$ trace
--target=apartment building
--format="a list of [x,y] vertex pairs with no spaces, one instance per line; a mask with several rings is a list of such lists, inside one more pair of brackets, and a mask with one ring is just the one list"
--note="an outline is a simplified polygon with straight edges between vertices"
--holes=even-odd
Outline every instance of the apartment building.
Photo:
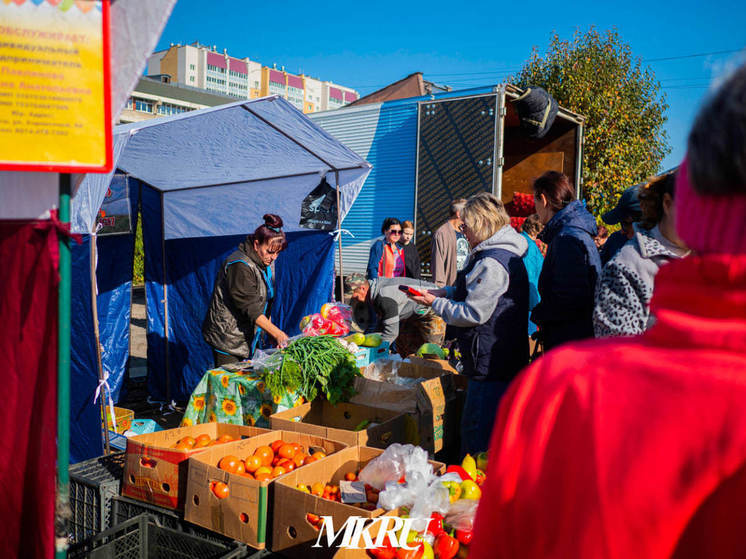
[[172,81],[239,99],[249,99],[275,94],[281,95],[300,110],[307,113],[338,108],[359,99],[359,94],[353,89],[301,74],[290,73],[275,64],[271,67],[265,66],[254,60],[229,56],[225,48],[221,54],[215,46],[209,47],[196,42],[188,45],[172,44],[168,49],[153,53],[148,60],[147,75],[169,75]]

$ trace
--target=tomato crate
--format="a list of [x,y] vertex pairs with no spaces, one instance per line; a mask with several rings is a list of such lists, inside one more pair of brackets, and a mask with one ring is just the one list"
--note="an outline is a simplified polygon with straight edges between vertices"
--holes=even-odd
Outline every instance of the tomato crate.
[[143,514],[124,522],[71,547],[68,552],[69,559],[85,558],[100,559],[144,559],[156,557],[160,559],[231,559],[245,557],[247,552],[246,546],[237,542],[219,542],[207,540],[203,537],[161,526],[154,515]]
[[125,453],[121,452],[95,458],[72,465],[69,469],[70,485],[70,505],[72,513],[70,524],[70,542],[79,542],[108,528],[110,524],[111,502],[112,498],[119,494],[124,467]]

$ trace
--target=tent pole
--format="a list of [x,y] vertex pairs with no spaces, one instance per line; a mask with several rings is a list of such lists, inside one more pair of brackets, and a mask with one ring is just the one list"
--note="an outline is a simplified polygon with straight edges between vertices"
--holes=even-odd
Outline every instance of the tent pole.
[[168,310],[167,277],[165,242],[165,197],[163,192],[161,192],[161,237],[162,259],[162,269],[164,317],[164,333],[165,355],[166,391],[167,401],[170,406],[171,400],[171,385],[169,359],[169,327]]
[[[107,388],[102,384],[104,381],[100,335],[100,328],[97,311],[97,279],[96,275],[97,261],[97,235],[95,232],[91,235],[90,248],[90,262],[89,266],[90,270],[92,310],[92,316],[96,349],[99,386],[101,386],[100,399],[100,407],[103,420],[102,425],[105,452],[107,455],[111,452],[108,426],[106,400],[107,396]],[[112,417],[112,422],[116,419]]]
[[[64,510],[69,507],[69,453],[70,431],[69,427],[70,413],[70,352],[71,330],[71,261],[70,238],[62,234],[59,239],[59,270],[60,278],[58,290],[58,354],[57,405],[58,409],[57,422],[57,471],[58,493],[57,506]],[[61,173],[59,177],[59,219],[63,225],[70,223],[71,174]],[[67,538],[56,539],[55,558],[64,559],[67,555]]]
[[[344,304],[344,288],[343,267],[342,258],[343,254],[342,243],[342,235],[340,230],[338,238],[339,273],[340,298]],[[337,197],[337,228],[341,230],[341,211],[340,196],[339,175],[339,171],[335,169],[336,199]]]

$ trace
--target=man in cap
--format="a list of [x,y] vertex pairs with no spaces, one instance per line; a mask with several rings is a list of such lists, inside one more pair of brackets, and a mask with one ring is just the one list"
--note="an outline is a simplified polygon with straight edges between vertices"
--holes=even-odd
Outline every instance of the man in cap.
[[[353,310],[354,321],[359,324],[365,323],[364,317],[366,309],[377,317],[383,340],[393,343],[395,351],[404,357],[416,352],[423,343],[434,343],[442,345],[445,333],[445,323],[428,307],[416,303],[401,290],[400,286],[410,286],[419,291],[438,288],[434,284],[411,278],[380,278],[368,280],[361,274],[355,273],[345,279],[345,297],[349,297]],[[368,330],[374,322],[370,321]]]
[[603,267],[622,247],[628,240],[634,237],[634,231],[633,224],[641,219],[641,209],[638,194],[640,185],[635,185],[624,190],[619,199],[614,209],[602,215],[602,221],[609,225],[621,224],[621,229],[610,235],[601,248],[600,253],[601,263]]

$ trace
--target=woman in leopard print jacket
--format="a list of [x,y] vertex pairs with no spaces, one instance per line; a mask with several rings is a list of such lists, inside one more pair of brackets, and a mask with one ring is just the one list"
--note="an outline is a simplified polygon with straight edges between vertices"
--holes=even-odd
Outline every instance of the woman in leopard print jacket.
[[596,290],[593,321],[595,337],[628,336],[641,334],[652,325],[654,319],[650,315],[649,306],[653,291],[654,279],[660,267],[671,260],[685,256],[689,251],[676,233],[674,225],[674,205],[673,201],[675,178],[675,173],[669,173],[651,181],[641,189],[639,194],[643,217],[640,227],[636,226],[635,235],[605,266]]

